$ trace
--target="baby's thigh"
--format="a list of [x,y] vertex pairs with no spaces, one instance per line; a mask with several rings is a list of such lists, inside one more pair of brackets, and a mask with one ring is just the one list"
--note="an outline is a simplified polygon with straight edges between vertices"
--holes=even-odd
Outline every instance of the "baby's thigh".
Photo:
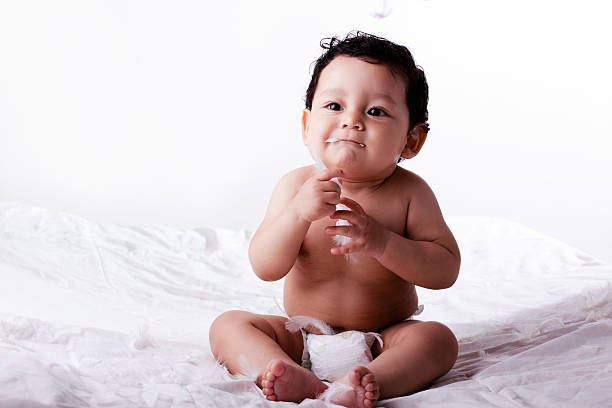
[[375,344],[374,350],[374,355],[377,356],[383,352],[398,346],[410,345],[410,348],[419,349],[421,353],[436,355],[444,355],[448,354],[448,358],[454,360],[457,355],[457,341],[451,330],[440,322],[430,321],[408,320],[391,326],[381,332],[381,334],[384,346],[381,348],[379,344]]
[[261,346],[277,344],[292,360],[301,363],[303,348],[303,338],[300,331],[295,332],[291,332],[286,329],[287,318],[281,316],[256,314],[244,311],[235,310],[226,312],[215,319],[210,329],[210,337],[211,345],[230,341],[230,339],[234,341],[254,343],[265,343]]

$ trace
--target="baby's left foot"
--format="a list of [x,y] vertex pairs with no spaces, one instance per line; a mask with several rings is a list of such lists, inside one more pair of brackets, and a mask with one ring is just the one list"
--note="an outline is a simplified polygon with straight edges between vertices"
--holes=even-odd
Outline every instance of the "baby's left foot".
[[332,397],[331,402],[347,407],[364,408],[372,408],[376,406],[376,402],[379,396],[379,387],[373,373],[367,368],[359,365],[351,370],[342,378],[337,382],[350,386],[352,390],[344,392],[337,396]]

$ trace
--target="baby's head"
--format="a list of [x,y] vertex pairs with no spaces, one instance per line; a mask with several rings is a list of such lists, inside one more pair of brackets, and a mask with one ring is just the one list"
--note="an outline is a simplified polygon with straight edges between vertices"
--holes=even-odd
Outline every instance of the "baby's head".
[[371,63],[385,65],[395,74],[399,76],[398,80],[403,80],[406,87],[406,102],[411,118],[411,127],[417,125],[426,125],[428,130],[428,86],[424,72],[415,62],[411,53],[406,47],[399,45],[380,37],[358,31],[347,35],[343,40],[335,37],[322,40],[321,45],[326,51],[317,59],[306,94],[305,105],[307,109],[312,109],[312,103],[321,73],[326,66],[335,58],[342,55],[359,58]]
[[[319,143],[345,139],[349,142],[342,145],[368,150],[368,156],[377,155],[384,161],[392,154],[397,162],[398,157],[411,158],[417,154],[424,142],[428,131],[428,86],[423,70],[416,65],[410,51],[405,47],[376,36],[356,31],[343,39],[334,38],[323,40],[320,45],[326,50],[316,61],[306,94],[303,121],[303,136],[306,144],[316,154],[325,154],[325,144]],[[356,149],[351,156],[346,152],[346,160],[356,161],[359,155],[362,166],[370,162]],[[377,146],[387,144],[387,153]]]

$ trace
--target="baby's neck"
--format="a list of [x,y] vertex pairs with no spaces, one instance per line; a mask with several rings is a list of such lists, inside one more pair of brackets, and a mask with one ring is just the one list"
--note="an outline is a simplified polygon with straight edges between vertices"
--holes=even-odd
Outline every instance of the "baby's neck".
[[383,177],[379,177],[371,179],[361,180],[353,180],[349,178],[342,178],[342,192],[351,195],[356,194],[360,194],[374,192],[383,186],[386,182],[393,174],[395,172],[395,168],[391,173]]

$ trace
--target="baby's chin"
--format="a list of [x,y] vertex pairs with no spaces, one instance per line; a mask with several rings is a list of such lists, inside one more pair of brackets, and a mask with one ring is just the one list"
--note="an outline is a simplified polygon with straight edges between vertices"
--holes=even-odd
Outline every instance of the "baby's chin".
[[332,163],[328,163],[327,168],[335,170],[342,170],[343,173],[342,180],[348,183],[357,183],[370,182],[390,176],[395,170],[397,166],[395,163],[388,166],[382,167],[377,166],[374,168],[367,166],[366,163],[361,162],[341,163]]
[[341,149],[341,150],[328,155],[324,159],[327,168],[334,169],[341,169],[346,174],[353,171],[358,170],[363,167],[363,157],[350,149]]

